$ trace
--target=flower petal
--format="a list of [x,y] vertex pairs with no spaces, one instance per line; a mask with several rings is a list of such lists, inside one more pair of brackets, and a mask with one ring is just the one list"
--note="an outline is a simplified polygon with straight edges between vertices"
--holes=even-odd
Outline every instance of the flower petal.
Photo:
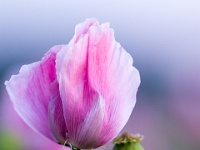
[[[62,99],[64,115],[66,123],[66,126],[68,130],[67,136],[68,142],[74,146],[82,149],[85,148],[94,148],[89,146],[93,146],[95,145],[87,145],[92,143],[86,138],[88,138],[93,140],[93,144],[98,143],[94,140],[97,140],[96,136],[89,132],[86,134],[85,132],[89,130],[88,128],[84,129],[83,124],[90,125],[90,120],[94,118],[87,118],[87,116],[97,116],[99,122],[95,124],[99,127],[101,124],[103,117],[97,115],[101,115],[98,113],[92,114],[92,112],[97,112],[102,109],[103,109],[100,104],[101,100],[99,94],[91,88],[88,82],[87,77],[86,67],[87,51],[88,36],[87,35],[80,39],[78,43],[73,46],[69,47],[68,48],[65,56],[64,56],[60,72],[59,73],[59,86],[61,98]],[[98,134],[98,132],[93,132],[94,134]],[[95,127],[92,127],[93,131]],[[99,129],[95,130],[99,132]],[[84,134],[86,136],[80,136]],[[59,53],[57,58],[59,58]],[[99,102],[96,101],[99,99]],[[90,136],[87,135],[90,134]],[[84,142],[83,140],[84,137]]]
[[64,116],[68,132],[67,136],[70,143],[75,146],[82,149],[87,148],[96,148],[106,143],[116,136],[124,126],[128,119],[136,102],[136,94],[140,81],[139,72],[132,65],[132,57],[115,41],[113,30],[109,28],[109,24],[104,24],[100,26],[96,25],[91,25],[85,34],[85,31],[75,43],[71,42],[65,49],[65,54],[63,53],[64,49],[59,52],[57,56],[57,66],[56,64],[60,93],[63,105]]
[[[56,61],[56,65],[57,77],[59,81],[59,76],[60,70],[62,66],[63,61],[64,57],[66,59],[71,56],[72,49],[71,46],[72,44],[72,46],[77,42],[78,42],[80,38],[84,37],[87,33],[91,26],[98,26],[99,24],[95,18],[89,18],[91,19],[86,19],[85,22],[78,24],[75,28],[75,34],[72,39],[69,43],[68,45],[64,46],[60,52],[58,53]],[[71,50],[69,50],[70,48]]]
[[101,135],[99,135],[100,141],[103,145],[104,144],[109,141],[119,133],[124,126],[128,120],[135,105],[136,101],[136,95],[138,87],[140,83],[140,78],[138,70],[132,66],[133,61],[131,56],[115,41],[114,36],[114,31],[109,28],[109,24],[103,24],[99,27],[92,27],[89,31],[89,40],[90,42],[88,48],[88,79],[91,87],[101,95],[105,101],[105,115],[103,121]]
[[55,80],[50,86],[50,90],[52,95],[51,96],[51,100],[50,100],[48,109],[49,115],[50,126],[55,138],[59,141],[59,144],[64,144],[66,140],[66,136],[67,128],[66,130],[65,120],[63,114],[62,102],[60,96],[59,90],[59,86],[57,80]]
[[80,124],[79,129],[80,132],[75,136],[77,136],[76,138],[78,142],[73,143],[76,144],[80,147],[87,148],[92,148],[101,146],[102,144],[100,141],[99,137],[100,137],[102,127],[102,123],[105,113],[105,103],[102,97],[99,95],[97,99],[92,103],[94,103],[92,107],[89,110],[86,116],[85,117],[84,122],[81,122],[81,126]]
[[39,62],[34,63],[29,65],[26,65],[22,66],[18,75],[13,75],[10,80],[5,82],[6,87],[12,101],[16,110],[18,113],[29,126],[39,133],[43,135],[52,140],[57,141],[52,134],[49,124],[48,115],[48,105],[51,98],[50,88],[50,84],[55,80],[56,80],[55,67],[55,61],[57,52],[63,47],[61,46],[53,46],[55,47],[51,48],[49,52],[45,54],[44,58]]
[[97,26],[99,25],[98,21],[94,18],[89,18],[91,19],[86,19],[85,22],[78,24],[75,28],[75,34],[71,41],[70,40],[70,44],[74,44],[81,38],[86,34],[87,34],[89,29],[90,29],[91,26]]

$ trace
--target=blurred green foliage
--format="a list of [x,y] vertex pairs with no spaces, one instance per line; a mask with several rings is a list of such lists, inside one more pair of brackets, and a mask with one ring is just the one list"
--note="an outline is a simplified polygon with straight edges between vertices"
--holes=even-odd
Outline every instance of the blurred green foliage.
[[0,131],[0,149],[3,150],[22,150],[23,148],[21,144],[20,144],[21,142],[18,138],[8,132],[4,131]]

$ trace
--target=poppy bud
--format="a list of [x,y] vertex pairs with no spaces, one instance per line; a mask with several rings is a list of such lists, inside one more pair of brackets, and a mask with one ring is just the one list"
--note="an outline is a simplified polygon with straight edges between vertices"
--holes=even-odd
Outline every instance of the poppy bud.
[[143,140],[143,136],[139,135],[140,134],[136,135],[132,135],[126,132],[120,136],[115,138],[113,141],[113,142],[115,145],[113,149],[114,150],[143,150],[145,149],[141,146],[140,142]]

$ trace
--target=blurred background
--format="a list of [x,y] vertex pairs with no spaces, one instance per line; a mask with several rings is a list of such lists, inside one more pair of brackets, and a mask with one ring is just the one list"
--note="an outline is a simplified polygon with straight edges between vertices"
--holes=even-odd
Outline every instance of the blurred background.
[[[97,1],[89,0],[29,0],[0,0],[0,102],[0,150],[8,150],[57,149],[61,150],[63,146],[59,146],[39,136],[27,127],[14,111],[11,105],[7,94],[5,90],[4,81],[9,79],[12,74],[17,74],[20,68],[24,64],[28,64],[40,60],[43,56],[52,46],[60,44],[67,44],[74,34],[74,29],[75,25],[90,17],[94,17],[98,19],[100,23],[109,22],[114,30],[116,39],[133,57],[134,61],[134,65],[140,72],[142,82],[138,92],[137,103],[133,111],[132,116],[122,132],[127,131],[131,133],[139,133],[145,136],[142,144],[146,150],[168,150],[172,149],[181,150],[200,150],[200,1],[198,0],[129,0],[112,0],[108,1],[104,0]],[[112,143],[109,147],[105,146],[99,149],[112,149]]]

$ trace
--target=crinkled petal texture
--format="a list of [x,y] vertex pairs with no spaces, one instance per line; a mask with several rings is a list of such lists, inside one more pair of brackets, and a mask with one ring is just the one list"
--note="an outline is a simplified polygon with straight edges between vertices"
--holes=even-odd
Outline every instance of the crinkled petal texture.
[[39,62],[34,63],[29,65],[22,66],[18,75],[13,75],[9,81],[6,81],[6,87],[12,101],[16,110],[26,123],[36,131],[50,139],[57,142],[62,142],[66,139],[65,135],[66,129],[63,113],[61,102],[56,75],[55,62],[56,56],[58,52],[64,46],[54,46],[50,51],[46,53],[43,59]]
[[105,24],[99,25],[97,21],[93,19],[86,21],[76,27],[76,32],[74,37],[69,44],[59,52],[56,59],[57,77],[63,109],[64,117],[66,124],[67,133],[66,136],[66,140],[74,146],[83,149],[96,148],[112,140],[120,131],[126,123],[136,102],[136,95],[138,87],[140,83],[140,78],[138,70],[132,66],[133,61],[131,56],[115,41],[113,30],[109,28],[109,24]]

